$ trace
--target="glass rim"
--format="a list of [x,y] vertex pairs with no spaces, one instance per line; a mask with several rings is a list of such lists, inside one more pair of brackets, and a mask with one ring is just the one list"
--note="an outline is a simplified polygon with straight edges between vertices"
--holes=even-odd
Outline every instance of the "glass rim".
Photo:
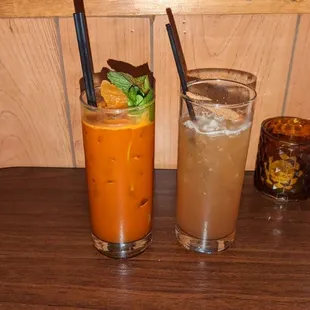
[[228,72],[245,74],[252,77],[256,82],[257,80],[257,76],[251,72],[238,69],[229,68],[223,67],[206,67],[202,68],[198,68],[192,69],[187,70],[187,76],[188,74],[188,73],[192,73],[201,71],[226,71]]
[[[120,114],[126,112],[138,111],[143,110],[149,107],[153,104],[155,103],[155,98],[151,101],[148,103],[143,105],[130,107],[124,108],[111,108],[95,107],[88,104],[87,101],[83,99],[83,95],[86,100],[86,92],[87,91],[82,91],[79,97],[80,101],[80,102],[83,106],[85,108],[94,112],[101,112],[115,114]],[[99,89],[101,87],[95,87],[95,89]]]
[[275,134],[269,132],[266,127],[266,123],[277,119],[295,119],[304,120],[308,121],[309,120],[300,117],[286,116],[278,116],[274,117],[271,117],[264,120],[261,124],[261,128],[262,132],[272,139],[287,145],[306,145],[310,144],[310,139],[306,140],[296,141],[288,141],[280,138]]
[[247,85],[243,83],[227,79],[219,78],[207,78],[205,79],[196,79],[187,83],[187,86],[192,86],[193,84],[197,84],[197,82],[216,81],[223,81],[242,86],[247,89],[254,94],[247,100],[239,103],[233,104],[231,104],[211,103],[210,100],[202,99],[194,99],[185,94],[184,95],[181,88],[180,94],[181,98],[182,98],[187,101],[188,101],[196,106],[209,108],[207,107],[226,108],[240,108],[248,106],[250,103],[254,102],[257,97],[257,93],[254,89]]

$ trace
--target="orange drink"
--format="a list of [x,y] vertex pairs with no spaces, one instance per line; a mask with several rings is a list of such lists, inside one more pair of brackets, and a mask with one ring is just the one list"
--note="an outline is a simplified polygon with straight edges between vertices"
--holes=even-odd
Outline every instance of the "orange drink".
[[92,234],[95,246],[101,253],[114,258],[125,258],[137,255],[146,249],[151,241],[152,213],[153,185],[154,139],[154,100],[139,106],[111,108],[106,106],[94,108],[87,105],[82,101],[82,124],[86,169],[88,188],[89,206],[92,229]]

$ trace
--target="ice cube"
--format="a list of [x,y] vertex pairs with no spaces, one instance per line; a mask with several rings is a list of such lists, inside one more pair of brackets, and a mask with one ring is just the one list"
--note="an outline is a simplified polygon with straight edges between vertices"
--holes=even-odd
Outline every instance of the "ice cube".
[[215,120],[212,120],[209,125],[212,129],[217,129],[219,127],[219,123]]
[[243,121],[241,120],[233,121],[235,120],[227,120],[226,122],[226,126],[227,130],[232,131],[237,131],[242,127],[243,123]]

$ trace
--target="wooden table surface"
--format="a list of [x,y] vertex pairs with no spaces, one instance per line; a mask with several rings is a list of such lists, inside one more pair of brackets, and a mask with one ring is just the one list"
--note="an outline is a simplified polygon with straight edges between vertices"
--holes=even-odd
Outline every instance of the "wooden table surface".
[[140,256],[129,260],[119,260],[109,259],[99,254],[92,245],[87,203],[84,169],[24,168],[9,168],[0,170],[0,309],[161,309],[310,309],[310,202],[277,205],[261,196],[253,187],[251,173],[246,174],[236,239],[234,246],[222,254],[210,256],[186,251],[176,241],[174,233],[175,193],[175,171],[156,171],[154,234],[154,240],[150,248]]

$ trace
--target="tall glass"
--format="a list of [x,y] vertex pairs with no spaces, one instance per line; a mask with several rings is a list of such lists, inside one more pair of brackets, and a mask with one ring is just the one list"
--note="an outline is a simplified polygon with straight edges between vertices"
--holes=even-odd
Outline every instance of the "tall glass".
[[[189,93],[185,96],[181,94],[179,125],[178,167],[177,176],[177,211],[176,236],[180,243],[187,249],[205,253],[210,253],[222,251],[229,247],[234,239],[245,167],[253,116],[253,110],[256,93],[251,87],[232,81],[220,79],[198,79],[188,83]],[[197,120],[190,120],[185,100],[192,104]]]
[[93,239],[96,249],[107,256],[115,258],[126,258],[138,255],[146,249],[151,242],[152,236],[151,232],[153,188],[154,138],[154,101],[143,106],[121,109],[95,108],[86,104],[85,92],[81,97],[82,125],[88,190],[89,206]]

